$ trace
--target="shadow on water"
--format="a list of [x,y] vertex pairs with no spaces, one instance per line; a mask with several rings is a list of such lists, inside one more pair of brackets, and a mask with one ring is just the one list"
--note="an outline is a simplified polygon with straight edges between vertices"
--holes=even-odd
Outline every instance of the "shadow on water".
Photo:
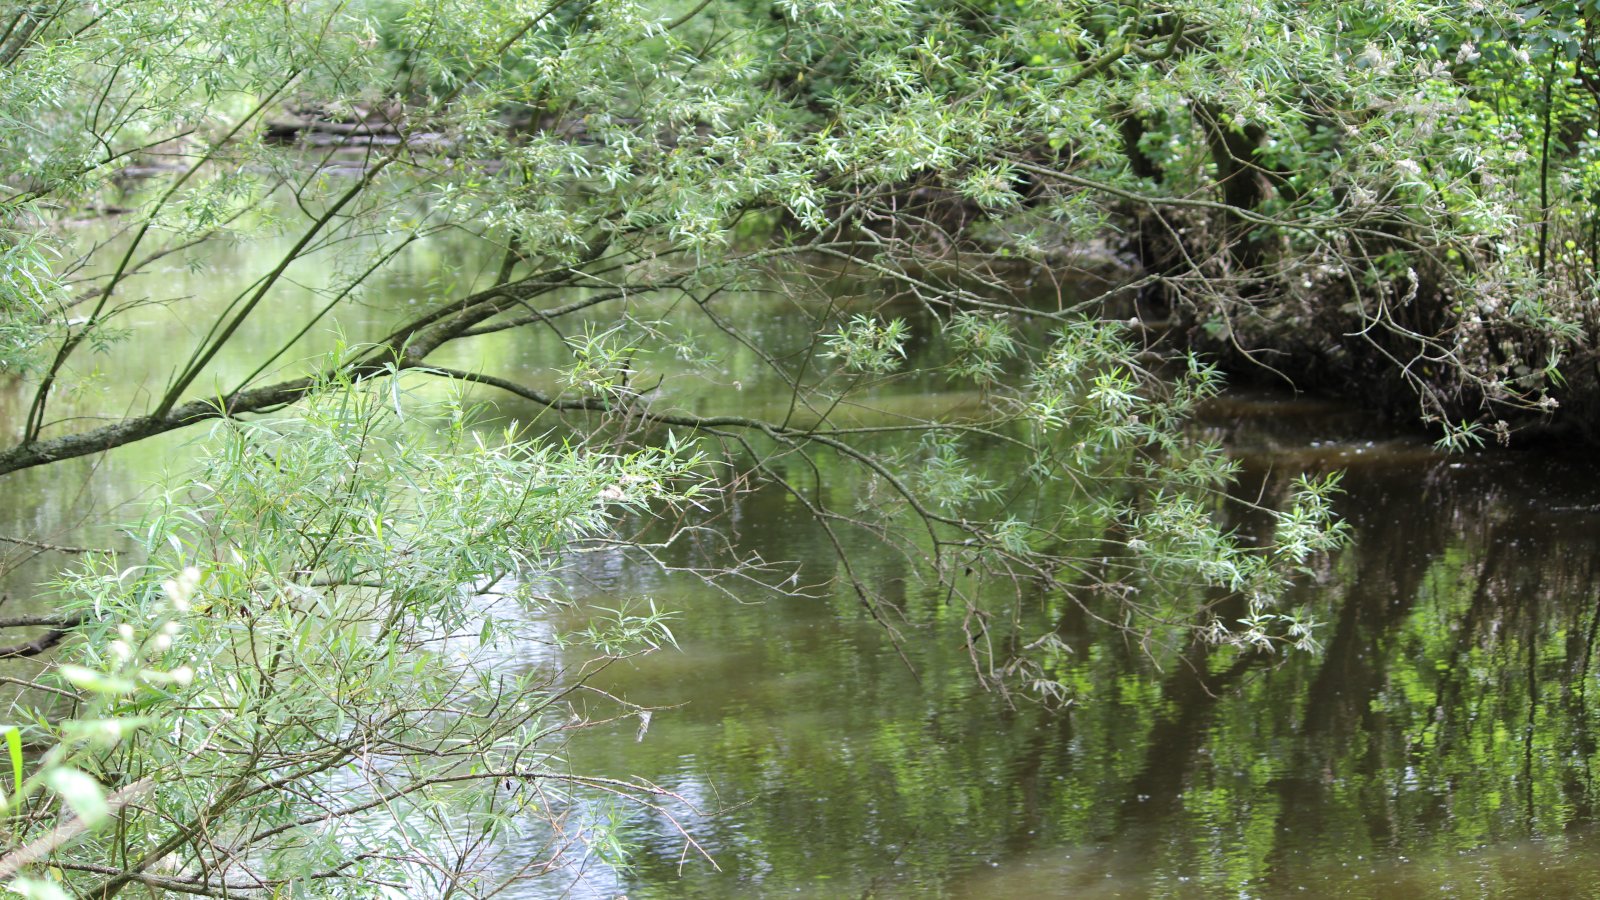
[[[1320,619],[1321,653],[1260,658],[1196,646],[1158,665],[1138,648],[1080,622],[1067,629],[1076,651],[1068,677],[1080,701],[1065,713],[1005,705],[976,688],[953,623],[943,621],[894,558],[881,558],[875,578],[903,583],[915,639],[907,642],[922,683],[911,679],[880,632],[841,597],[739,604],[688,585],[621,567],[608,575],[607,594],[650,594],[682,610],[679,652],[642,659],[603,685],[635,702],[665,704],[642,741],[632,726],[579,736],[572,753],[586,768],[641,774],[718,813],[682,821],[721,869],[695,856],[672,826],[636,815],[634,867],[536,886],[526,895],[731,896],[784,892],[810,896],[1372,896],[1600,896],[1600,840],[1594,832],[1600,561],[1600,469],[1587,462],[1505,452],[1448,457],[1338,405],[1240,392],[1213,406],[1201,424],[1226,442],[1245,469],[1239,491],[1273,502],[1300,471],[1346,471],[1340,509],[1352,528],[1352,544],[1299,587],[1296,598]],[[826,570],[828,550],[776,492],[746,498],[752,547]]]

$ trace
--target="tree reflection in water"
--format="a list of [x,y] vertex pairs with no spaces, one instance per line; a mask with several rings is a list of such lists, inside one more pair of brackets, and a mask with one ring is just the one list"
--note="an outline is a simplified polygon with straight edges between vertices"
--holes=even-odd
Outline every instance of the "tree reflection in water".
[[[664,705],[641,742],[631,724],[581,738],[572,750],[589,765],[648,776],[721,812],[687,823],[722,869],[685,854],[681,837],[663,823],[632,822],[640,845],[632,870],[534,886],[534,891],[721,896],[783,891],[820,896],[941,893],[958,896],[1288,894],[1335,891],[1353,896],[1561,894],[1600,882],[1600,846],[1590,835],[1595,816],[1597,568],[1600,557],[1600,478],[1588,463],[1521,453],[1444,458],[1405,438],[1378,442],[1378,425],[1318,405],[1237,395],[1212,416],[1245,466],[1240,493],[1269,503],[1299,470],[1347,469],[1340,509],[1354,527],[1352,544],[1299,590],[1322,624],[1320,655],[1242,655],[1227,648],[1138,646],[1066,603],[1041,602],[1075,652],[1064,677],[1077,693],[1073,707],[1059,714],[976,690],[957,627],[936,597],[923,596],[898,557],[881,556],[872,577],[903,589],[916,681],[849,597],[742,605],[626,566],[595,573],[603,594],[651,594],[686,611],[678,630],[683,652],[646,658],[604,685],[637,703]],[[776,491],[745,496],[741,513],[754,548],[825,568],[830,551]]]

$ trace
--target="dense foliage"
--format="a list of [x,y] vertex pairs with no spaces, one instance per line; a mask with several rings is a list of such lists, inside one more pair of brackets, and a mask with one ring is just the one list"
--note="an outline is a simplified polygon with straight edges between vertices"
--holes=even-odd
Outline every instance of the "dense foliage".
[[[843,581],[898,642],[889,598],[851,562],[857,540],[891,542],[965,612],[973,668],[990,684],[1057,703],[1073,697],[1056,664],[1070,648],[1019,611],[1043,596],[1151,639],[1207,642],[1240,654],[1316,643],[1311,623],[1281,602],[1288,580],[1336,543],[1326,482],[1288,487],[1260,546],[1246,546],[1218,525],[1233,465],[1183,423],[1219,387],[1218,373],[1180,345],[1198,343],[1299,378],[1333,377],[1408,398],[1458,446],[1552,415],[1570,389],[1582,407],[1596,241],[1586,11],[1420,2],[1190,4],[807,2],[180,2],[18,4],[0,18],[0,371],[8,380],[1,476],[219,420],[192,480],[139,525],[137,547],[63,571],[48,616],[6,622],[52,629],[3,655],[55,654],[18,699],[4,873],[43,896],[46,861],[80,893],[107,898],[131,884],[215,894],[321,886],[353,894],[426,879],[439,893],[492,891],[483,835],[543,816],[554,856],[583,789],[651,801],[649,788],[587,778],[548,759],[575,674],[496,678],[496,649],[517,641],[494,604],[533,601],[508,585],[551,573],[561,552],[617,543],[637,554],[732,527],[742,491],[775,483],[825,530]],[[500,392],[540,415],[540,432],[476,439],[458,405],[436,445],[416,437],[423,382]],[[140,341],[154,308],[189,326],[158,379],[132,389],[95,376]],[[787,390],[783,409],[746,409],[736,389],[689,395],[672,384],[725,377],[712,344],[732,346]],[[1022,292],[1121,252],[1143,265],[1097,298]],[[623,615],[582,635],[607,660],[668,639],[658,615]],[[368,291],[441,246],[455,256],[404,305],[372,311]],[[729,296],[757,290],[806,326],[798,343],[729,317]],[[559,349],[534,379],[498,369],[488,341],[555,334]],[[968,408],[886,409],[883,392],[939,378],[971,387]],[[800,591],[776,560],[709,554],[696,573]],[[272,248],[273,259],[241,273],[222,260],[241,241]],[[370,313],[381,323],[370,339],[309,346]],[[849,506],[825,498],[822,482],[861,478]],[[180,266],[207,274],[199,295],[172,282]],[[872,280],[864,298],[834,289],[840,273]],[[283,300],[299,288],[319,298],[303,312]],[[627,507],[628,538],[607,529]]]

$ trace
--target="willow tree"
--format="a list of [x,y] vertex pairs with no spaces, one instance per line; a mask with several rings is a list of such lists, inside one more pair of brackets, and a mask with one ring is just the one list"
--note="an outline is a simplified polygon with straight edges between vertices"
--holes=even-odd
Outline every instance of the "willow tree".
[[[496,602],[530,603],[564,551],[619,543],[648,558],[677,539],[733,527],[727,513],[757,484],[788,493],[839,551],[838,579],[895,635],[886,597],[852,562],[855,541],[890,541],[965,610],[977,675],[1059,701],[1051,659],[1068,649],[1049,627],[1026,632],[1023,605],[1070,603],[1136,631],[1259,649],[1313,643],[1308,622],[1279,602],[1288,577],[1333,543],[1327,486],[1305,482],[1285,493],[1272,541],[1245,549],[1216,525],[1233,466],[1183,429],[1184,415],[1218,388],[1217,373],[1192,357],[1146,353],[1146,330],[1099,315],[1143,288],[1197,283],[1171,271],[1116,286],[1106,297],[1022,302],[1015,285],[1056,271],[1125,204],[1220,215],[1230,249],[1268,223],[1332,241],[1376,227],[1365,213],[1272,213],[1232,199],[1146,194],[1125,150],[1139,91],[1204,99],[1224,144],[1249,124],[1221,110],[1275,106],[1262,69],[1223,75],[1245,33],[1228,10],[1174,9],[1153,16],[1068,4],[546,2],[76,3],[14,7],[0,39],[4,247],[0,350],[12,412],[0,476],[213,423],[192,478],[147,513],[134,552],[66,567],[48,597],[58,613],[2,623],[49,628],[0,654],[47,659],[18,701],[1,872],[40,896],[62,878],[77,895],[111,897],[130,886],[222,897],[287,891],[489,893],[506,879],[551,870],[578,833],[560,827],[595,792],[669,805],[647,786],[580,774],[557,757],[565,701],[585,672],[500,678],[506,645],[537,638]],[[693,409],[657,388],[667,358],[697,360],[707,334],[739,348],[788,389],[786,410],[747,410],[732,389]],[[416,302],[385,310],[383,334],[301,361],[300,340],[355,319],[368,287],[438,245],[486,262],[416,287]],[[182,316],[193,336],[132,400],[89,383],[90,369],[140,342],[139,314],[157,305]],[[912,344],[933,339],[951,351],[929,374],[972,385],[973,407],[852,414],[883,384],[918,373]],[[501,393],[543,412],[536,428],[485,439],[458,404],[419,400],[430,382]],[[782,347],[724,314],[727,295],[751,287],[790,293],[805,339]],[[459,360],[497,334],[559,335],[542,382]],[[648,610],[587,628],[597,665],[670,638]],[[793,583],[765,560],[731,556],[695,568],[790,591]],[[503,834],[544,821],[542,855],[505,863]],[[205,297],[170,287],[175,264],[216,270]],[[827,285],[841,271],[872,279],[870,297],[835,303]],[[215,262],[242,240],[274,251],[242,272]],[[305,282],[323,299],[305,317],[288,317],[278,299]],[[623,540],[608,528],[619,514],[658,517],[654,533]],[[1139,153],[1174,171],[1183,157],[1137,136]],[[404,430],[417,417],[450,423],[434,441]],[[1002,471],[974,455],[999,445],[1013,455]],[[863,487],[844,502],[825,482],[846,476]],[[1191,275],[1216,288],[1228,279],[1200,265]],[[560,419],[563,444],[534,438]]]
[[1032,196],[1107,212],[1130,233],[1129,243],[1155,281],[1143,296],[1148,309],[1234,365],[1285,383],[1355,396],[1381,410],[1422,420],[1449,448],[1509,439],[1514,430],[1584,426],[1593,397],[1592,200],[1593,42],[1582,5],[1425,2],[1391,3],[1158,4],[1116,8],[1026,4],[1033,25],[1020,33],[1037,73],[1025,76],[1033,134],[1047,138],[1050,149],[1007,150],[1014,173],[1032,184]]

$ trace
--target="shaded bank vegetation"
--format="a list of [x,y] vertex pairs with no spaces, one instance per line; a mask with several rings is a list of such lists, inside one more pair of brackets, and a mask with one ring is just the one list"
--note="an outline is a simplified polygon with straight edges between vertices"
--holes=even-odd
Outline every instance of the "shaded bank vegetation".
[[[1011,698],[1071,703],[1069,621],[1081,616],[1225,677],[1318,639],[1292,588],[1338,544],[1330,479],[1299,479],[1260,503],[1229,494],[1237,466],[1186,419],[1221,387],[1217,371],[1188,346],[1417,408],[1450,445],[1464,446],[1585,408],[1593,233],[1584,139],[1589,44],[1580,9],[1518,10],[1419,3],[1106,6],[1073,3],[697,2],[61,3],[11,6],[0,19],[0,344],[1,478],[211,425],[211,436],[116,553],[88,550],[5,625],[20,669],[2,871],[17,891],[110,898],[132,887],[223,896],[304,890],[491,894],[506,882],[556,869],[570,847],[621,856],[596,807],[607,798],[671,817],[688,802],[645,783],[585,775],[561,756],[570,698],[596,669],[672,641],[662,612],[638,605],[559,636],[539,629],[571,557],[604,553],[666,567],[685,543],[712,550],[689,568],[716,589],[806,595],[792,562],[737,550],[739,503],[766,490],[818,524],[841,584],[911,665],[894,590],[860,568],[862,544],[892,547],[962,621],[963,650],[977,679]],[[1086,245],[1131,253],[1140,271],[1095,297],[1068,288]],[[591,648],[590,664],[554,673],[538,659],[505,675],[508,649],[565,642]],[[127,377],[142,341],[169,341],[151,377]],[[462,399],[467,390],[524,414],[510,428]],[[1244,506],[1263,523],[1248,539],[1229,531],[1223,510]],[[505,862],[511,834],[537,833],[539,856]],[[507,346],[537,349],[537,367],[509,366]],[[50,535],[15,535],[14,544],[59,553]],[[927,395],[954,386],[966,400],[942,406]],[[229,250],[246,243],[263,251],[237,266]],[[775,389],[748,400],[746,379]]]

